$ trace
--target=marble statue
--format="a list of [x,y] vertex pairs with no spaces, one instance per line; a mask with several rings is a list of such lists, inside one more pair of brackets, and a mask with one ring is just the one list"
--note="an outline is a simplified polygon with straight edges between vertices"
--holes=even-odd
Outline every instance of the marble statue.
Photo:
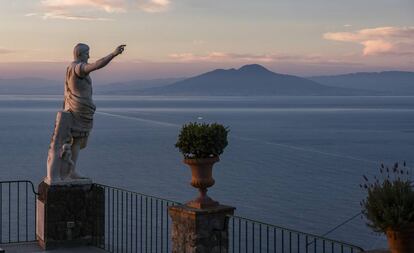
[[76,164],[80,150],[86,147],[88,138],[93,126],[93,116],[96,108],[93,102],[92,95],[92,81],[89,74],[94,71],[104,67],[117,56],[123,53],[126,45],[120,45],[109,55],[93,63],[88,63],[89,55],[89,46],[85,44],[79,43],[74,47],[74,61],[67,67],[65,85],[63,111],[58,112],[55,124],[55,127],[48,153],[47,168],[47,176],[44,181],[50,185],[55,184],[75,183],[90,182],[90,180],[80,175],[76,170]]
[[76,172],[74,169],[75,165],[72,159],[72,155],[71,146],[69,143],[64,143],[61,149],[60,157],[62,160],[62,165],[60,169],[60,177],[65,180],[67,178],[80,178],[80,177]]

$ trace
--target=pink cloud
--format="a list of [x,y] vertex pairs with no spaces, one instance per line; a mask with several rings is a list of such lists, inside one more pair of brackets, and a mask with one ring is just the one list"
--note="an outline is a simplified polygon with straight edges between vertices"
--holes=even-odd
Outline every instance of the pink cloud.
[[99,9],[103,10],[110,13],[117,12],[125,12],[125,4],[124,0],[42,0],[41,3],[43,6],[49,9],[56,9],[60,10],[70,8],[76,8],[83,7]]
[[363,45],[363,55],[367,56],[371,55],[388,54],[405,54],[409,55],[414,53],[414,27],[380,27],[376,28],[372,28],[359,30],[355,32],[336,32],[326,33],[322,36],[328,40],[357,43]]
[[67,13],[63,11],[49,11],[51,12],[39,13],[29,13],[24,16],[28,17],[37,16],[44,18],[42,19],[54,19],[71,20],[90,21],[111,21],[114,19],[98,17],[93,16],[79,15]]
[[88,8],[106,11],[107,13],[125,12],[128,10],[138,9],[147,12],[152,13],[166,11],[171,3],[171,0],[42,0],[41,4],[48,9],[56,10],[64,10],[78,8]]
[[176,62],[189,63],[198,63],[205,62],[220,63],[224,62],[229,63],[289,63],[315,64],[326,65],[332,64],[353,65],[359,65],[359,63],[349,61],[334,59],[329,58],[318,55],[296,55],[275,53],[263,54],[245,54],[222,52],[211,52],[203,55],[190,53],[174,53],[169,55],[170,59]]
[[372,55],[389,52],[393,50],[393,44],[389,42],[381,40],[368,40],[366,41],[362,41],[361,44],[364,45],[363,55]]
[[272,61],[277,57],[274,55],[264,55],[242,54],[230,53],[220,52],[211,52],[204,55],[198,55],[191,53],[174,53],[169,55],[169,58],[177,61],[188,62],[196,62],[205,61],[209,62],[222,61],[229,61],[227,62],[236,61],[252,61],[267,62]]
[[0,54],[9,54],[15,52],[13,50],[2,48],[0,48]]
[[171,0],[139,0],[138,3],[138,8],[143,11],[151,13],[162,12],[167,11],[171,2],[169,1]]
[[112,14],[138,10],[150,13],[162,12],[167,10],[172,2],[169,0],[41,0],[40,2],[41,10],[37,13],[29,13],[24,16],[30,17],[37,16],[46,19],[80,20],[85,21],[103,21],[114,20],[111,18],[97,17],[93,15],[86,15],[89,13],[99,11]]

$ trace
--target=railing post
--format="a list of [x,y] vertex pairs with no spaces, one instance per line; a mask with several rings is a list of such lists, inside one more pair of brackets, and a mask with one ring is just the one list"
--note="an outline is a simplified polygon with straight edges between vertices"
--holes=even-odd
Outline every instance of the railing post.
[[233,214],[235,209],[234,207],[220,205],[215,207],[201,209],[191,207],[184,205],[178,205],[167,208],[172,219],[172,253],[202,253],[206,252],[213,253],[225,253],[229,252],[229,235],[228,226],[229,220],[228,216]]
[[39,195],[36,202],[37,212],[36,236],[40,246],[44,249],[49,249],[59,247],[86,245],[96,245],[104,241],[104,228],[105,222],[104,218],[105,212],[105,193],[103,188],[92,184],[80,184],[50,185],[43,182],[39,184]]

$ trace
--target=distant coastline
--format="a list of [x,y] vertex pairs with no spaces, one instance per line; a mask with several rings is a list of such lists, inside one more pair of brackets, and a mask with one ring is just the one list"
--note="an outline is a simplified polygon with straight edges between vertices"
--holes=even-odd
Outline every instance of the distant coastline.
[[[324,76],[301,77],[276,73],[269,70],[258,64],[244,66],[238,69],[218,69],[189,78],[172,78],[145,80],[135,80],[101,85],[94,84],[94,95],[119,95],[160,96],[406,96],[414,95],[414,72],[395,71],[373,72],[363,72],[340,75]],[[21,78],[19,79],[0,79],[0,94],[5,95],[63,95],[63,82],[59,81],[36,78]]]

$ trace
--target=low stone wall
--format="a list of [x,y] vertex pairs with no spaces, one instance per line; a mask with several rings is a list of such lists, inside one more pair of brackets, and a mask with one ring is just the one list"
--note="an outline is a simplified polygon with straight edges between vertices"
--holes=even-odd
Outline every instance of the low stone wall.
[[213,208],[203,209],[199,209],[181,205],[169,207],[169,213],[173,221],[172,230],[172,253],[227,253],[229,248],[228,227],[228,215],[233,214],[235,208],[221,205]]
[[104,222],[105,202],[104,189],[93,184],[79,185],[49,185],[43,182],[39,186],[39,195],[37,201],[37,229],[36,233],[39,243],[42,248],[47,249],[63,246],[92,245],[97,245],[103,240],[104,234]]

